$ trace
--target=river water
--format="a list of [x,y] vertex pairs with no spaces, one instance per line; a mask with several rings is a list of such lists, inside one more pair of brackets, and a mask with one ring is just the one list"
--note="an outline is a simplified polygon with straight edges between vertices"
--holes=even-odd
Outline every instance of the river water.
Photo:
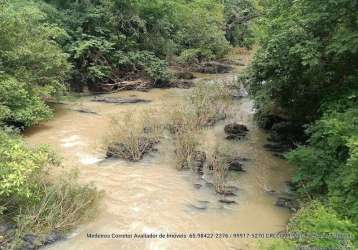
[[[274,190],[278,193],[287,191],[286,182],[290,175],[290,166],[283,160],[273,156],[263,148],[268,136],[255,125],[252,101],[247,97],[236,101],[233,106],[234,116],[230,119],[246,125],[250,130],[247,139],[240,141],[226,141],[223,129],[227,121],[221,122],[214,127],[206,130],[201,139],[203,147],[216,144],[224,145],[250,161],[244,163],[245,173],[229,173],[228,184],[239,187],[238,196],[234,198],[238,204],[226,205],[218,202],[218,198],[212,189],[204,185],[199,189],[194,185],[201,181],[190,171],[178,171],[175,167],[173,146],[170,139],[165,139],[158,147],[159,151],[147,156],[142,162],[132,163],[119,160],[104,160],[104,154],[101,146],[110,126],[111,117],[124,117],[127,112],[138,112],[149,107],[159,113],[165,113],[168,108],[181,102],[182,98],[191,90],[177,89],[153,89],[148,92],[130,91],[111,94],[116,97],[136,97],[152,101],[150,103],[119,105],[93,102],[91,97],[83,97],[66,105],[58,105],[55,119],[25,132],[25,139],[31,144],[49,144],[63,156],[65,169],[79,168],[79,180],[83,183],[90,183],[99,189],[105,191],[98,212],[91,221],[82,225],[71,234],[67,240],[57,243],[47,248],[56,250],[103,249],[199,249],[257,249],[257,240],[232,238],[222,238],[200,239],[89,239],[87,233],[110,234],[170,233],[175,234],[188,233],[274,233],[285,230],[290,214],[288,210],[275,206],[275,196],[266,191]],[[233,74],[211,76],[201,75],[203,81],[233,78]],[[84,108],[96,112],[97,114],[80,113],[74,109]],[[206,209],[196,209],[204,205]]]

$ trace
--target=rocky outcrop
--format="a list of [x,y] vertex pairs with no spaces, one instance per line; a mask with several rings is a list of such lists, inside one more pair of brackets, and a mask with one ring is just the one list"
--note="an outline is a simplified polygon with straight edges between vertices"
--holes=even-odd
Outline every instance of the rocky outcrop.
[[244,125],[236,123],[231,123],[233,124],[226,125],[224,129],[225,133],[227,134],[226,139],[232,140],[237,139],[241,139],[246,136],[249,131],[247,127]]

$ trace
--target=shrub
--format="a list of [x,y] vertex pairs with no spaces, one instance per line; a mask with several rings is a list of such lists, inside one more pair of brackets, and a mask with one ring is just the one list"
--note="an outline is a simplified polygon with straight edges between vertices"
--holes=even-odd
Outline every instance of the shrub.
[[132,161],[138,161],[142,159],[145,154],[153,150],[154,146],[158,143],[161,136],[162,126],[160,122],[153,117],[153,114],[145,113],[140,113],[138,116],[131,113],[127,113],[123,119],[115,118],[112,119],[112,125],[111,130],[106,140],[107,150],[107,157],[112,157],[113,156]]
[[201,127],[203,126],[212,125],[220,119],[225,118],[229,113],[229,108],[232,103],[233,99],[230,91],[228,87],[223,84],[217,83],[213,83],[211,84],[198,84],[193,90],[188,99],[188,108],[194,115],[195,119],[194,123]]
[[21,140],[21,139],[15,136],[10,136],[0,130],[0,177],[0,197],[2,201],[13,197],[20,200],[28,200],[32,201],[40,199],[39,195],[40,189],[40,184],[36,183],[36,180],[40,179],[45,172],[46,168],[52,165],[58,165],[58,160],[51,151],[44,147],[33,149],[28,148]]
[[147,51],[139,51],[137,52],[129,52],[128,57],[130,62],[135,69],[142,69],[146,73],[148,77],[154,81],[154,86],[159,87],[163,86],[169,83],[169,82],[172,77],[168,70],[166,62],[162,60],[157,57],[152,53]]
[[16,218],[18,234],[23,235],[30,232],[37,235],[45,235],[53,231],[66,232],[73,228],[88,217],[95,209],[95,203],[99,197],[99,195],[94,188],[87,185],[79,185],[77,182],[77,177],[75,173],[65,174],[49,185],[45,183],[42,187],[43,191],[43,195],[40,201],[31,206],[27,206],[20,210]]
[[227,173],[229,165],[228,164],[228,155],[223,153],[222,150],[217,147],[216,147],[213,152],[210,153],[208,157],[208,165],[209,169],[212,173],[214,178],[214,183],[215,189],[217,193],[223,193],[225,190],[225,180]]
[[48,171],[51,167],[61,164],[58,158],[52,151],[45,147],[35,148],[31,148],[24,144],[20,138],[14,135],[9,135],[0,130],[0,222],[8,222],[15,225],[15,230],[6,235],[2,235],[2,240],[0,243],[0,248],[9,249],[24,249],[23,237],[27,234],[34,234],[39,237],[39,247],[41,244],[41,238],[54,231],[64,233],[71,229],[84,219],[88,217],[89,213],[95,208],[95,202],[100,194],[93,188],[77,184],[76,176],[66,174],[52,182]]
[[299,235],[306,235],[308,236],[294,240],[300,245],[319,248],[327,248],[331,249],[340,248],[353,248],[357,247],[357,240],[358,232],[357,227],[348,220],[339,218],[335,211],[316,201],[313,201],[300,210],[291,220],[289,224],[289,232],[296,232],[301,234]]
[[175,152],[176,165],[178,169],[189,168],[191,163],[192,156],[196,149],[198,145],[197,137],[197,133],[199,133],[198,127],[196,125],[195,120],[193,113],[189,110],[188,110],[185,105],[177,107],[172,110],[168,111],[169,116],[168,119],[168,126],[170,131],[173,135],[174,140]]
[[308,129],[310,136],[309,145],[300,147],[296,150],[288,154],[288,159],[299,167],[295,175],[294,180],[298,185],[300,194],[312,196],[328,195],[332,203],[339,213],[343,215],[348,216],[354,221],[358,221],[358,212],[357,167],[357,153],[358,113],[358,109],[354,107],[351,108],[347,107],[343,112],[331,111],[327,111],[324,116]]
[[201,63],[201,62],[210,60],[214,59],[214,55],[213,55],[212,51],[206,49],[202,49],[198,48],[200,49],[187,49],[181,52],[181,53],[178,59],[179,63],[185,65],[191,65]]
[[10,77],[2,78],[0,76],[0,120],[10,125],[15,125],[21,127],[29,127],[37,124],[41,121],[48,119],[52,116],[52,111],[34,92],[31,88],[24,83],[18,81],[14,78]]
[[67,56],[62,50],[56,41],[60,40],[65,34],[64,30],[55,25],[51,25],[46,22],[47,15],[38,8],[37,4],[32,1],[3,1],[0,11],[0,54],[0,123],[4,123],[21,127],[27,127],[38,124],[41,121],[47,119],[51,116],[52,112],[45,104],[43,100],[47,98],[52,97],[64,90],[64,82],[70,69],[70,65],[67,61]]
[[232,97],[229,90],[226,86],[217,84],[200,84],[195,87],[187,100],[185,100],[185,104],[168,112],[170,116],[168,120],[169,129],[174,135],[176,160],[178,168],[186,168],[190,167],[192,157],[198,146],[197,135],[204,127],[212,125],[220,119],[227,117],[229,106],[232,101]]
[[273,250],[288,250],[312,248],[319,249],[356,249],[358,245],[358,230],[357,226],[348,220],[340,218],[335,211],[318,201],[311,201],[298,211],[290,221],[288,227],[288,235],[291,236],[287,239],[278,239],[267,241],[263,241],[259,242],[260,249]]

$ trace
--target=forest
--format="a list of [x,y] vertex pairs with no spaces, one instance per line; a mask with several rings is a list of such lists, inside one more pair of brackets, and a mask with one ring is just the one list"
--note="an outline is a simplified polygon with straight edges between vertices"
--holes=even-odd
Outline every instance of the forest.
[[[292,170],[288,185],[291,191],[288,202],[293,203],[289,220],[281,231],[309,236],[282,238],[255,242],[252,249],[300,249],[304,247],[319,249],[357,249],[358,243],[358,1],[352,0],[105,0],[0,0],[0,249],[38,249],[58,241],[66,241],[66,235],[94,218],[100,208],[107,191],[83,180],[82,168],[63,171],[68,163],[57,147],[44,139],[40,146],[28,142],[26,131],[57,120],[57,105],[88,97],[98,102],[119,101],[108,93],[127,93],[138,95],[138,100],[126,95],[127,101],[144,102],[140,97],[153,91],[182,91],[177,95],[187,95],[185,102],[169,110],[163,109],[169,118],[159,118],[150,111],[112,119],[112,129],[105,142],[106,158],[114,157],[131,162],[140,162],[147,154],[154,153],[169,136],[175,150],[173,152],[177,169],[193,169],[201,175],[206,171],[212,176],[215,193],[226,197],[234,193],[228,191],[224,183],[235,162],[241,166],[243,159],[227,159],[230,149],[222,147],[203,154],[200,144],[205,144],[205,139],[198,138],[230,116],[239,117],[241,112],[231,108],[238,98],[236,94],[244,88],[253,102],[255,124],[247,127],[236,123],[224,127],[227,138],[241,144],[258,126],[269,138],[264,147],[276,156],[269,155]],[[208,75],[219,75],[233,70],[234,80],[228,84],[207,84]],[[184,247],[173,242],[172,249],[192,249],[192,245]],[[205,249],[225,249],[212,244]],[[229,204],[235,201],[220,198],[220,202]],[[157,105],[169,106],[169,98],[164,95],[166,102]],[[102,116],[97,116],[98,123],[107,120]],[[80,106],[80,113],[92,113]],[[204,83],[191,79],[203,77]],[[251,57],[249,61],[242,62],[245,56]],[[233,68],[245,66],[237,72]]]

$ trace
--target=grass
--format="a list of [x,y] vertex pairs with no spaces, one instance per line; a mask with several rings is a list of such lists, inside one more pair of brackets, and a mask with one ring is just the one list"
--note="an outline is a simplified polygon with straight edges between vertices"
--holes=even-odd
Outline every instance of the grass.
[[220,83],[215,83],[209,84],[199,83],[193,90],[187,101],[187,105],[189,110],[193,113],[196,126],[200,127],[204,127],[210,125],[214,125],[217,121],[221,119],[225,119],[229,114],[231,104],[233,100],[230,89],[224,84]]
[[175,157],[176,165],[178,169],[183,169],[190,168],[192,156],[196,149],[199,144],[197,138],[199,131],[199,129],[196,122],[194,113],[184,105],[175,107],[177,108],[168,112],[169,116],[168,121],[168,127],[173,136],[175,149]]
[[217,146],[208,156],[208,165],[209,171],[213,174],[213,178],[215,190],[217,193],[221,193],[225,192],[225,181],[228,170],[228,165],[229,159],[227,155],[221,152],[224,151]]
[[138,113],[134,112],[125,114],[125,117],[121,119],[117,117],[112,119],[112,123],[111,130],[106,139],[105,145],[107,145],[107,156],[112,156],[131,161],[138,161],[142,159],[146,153],[150,152],[159,141],[163,131],[163,127],[157,118],[156,119],[152,111],[149,110],[144,112]]
[[211,125],[213,125],[219,120],[220,116],[224,119],[228,114],[229,108],[232,102],[232,97],[228,88],[224,85],[219,83],[211,84],[206,84],[200,83],[192,91],[192,92],[182,105],[177,106],[173,109],[168,111],[169,116],[168,121],[168,126],[173,135],[175,147],[175,151],[176,165],[178,169],[190,168],[193,154],[197,149],[200,144],[198,140],[198,137],[203,129]]

